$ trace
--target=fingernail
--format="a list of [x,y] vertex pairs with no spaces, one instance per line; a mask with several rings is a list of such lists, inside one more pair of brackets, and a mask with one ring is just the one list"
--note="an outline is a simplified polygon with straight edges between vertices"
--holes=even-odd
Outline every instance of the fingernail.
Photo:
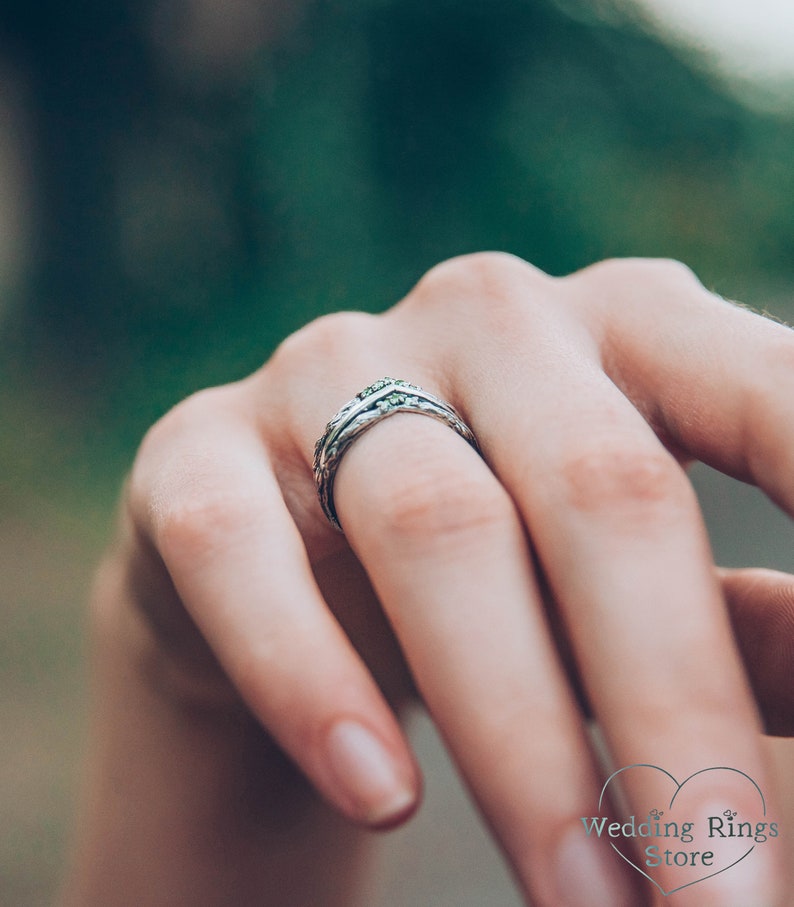
[[414,803],[415,791],[399,768],[396,761],[377,737],[363,726],[355,721],[343,720],[333,726],[327,737],[327,755],[331,769],[338,783],[363,819],[371,824],[380,824],[396,818]]
[[[716,873],[679,893],[677,903],[682,907],[772,907],[782,903],[782,885],[779,856],[775,851],[777,840],[768,838],[760,842],[746,835],[746,830],[738,827],[742,817],[750,817],[754,820],[748,824],[748,830],[754,829],[757,818],[758,803],[740,799],[735,792],[727,793],[725,799],[715,800],[694,811],[695,828],[709,831],[709,837],[698,836],[693,846],[708,847]],[[736,807],[739,819],[724,819],[726,802]],[[735,825],[740,834],[733,836],[728,823]]]
[[604,841],[586,838],[580,826],[571,828],[562,838],[557,853],[557,878],[558,904],[562,907],[635,907],[646,902],[641,893],[625,879],[620,863],[621,858]]

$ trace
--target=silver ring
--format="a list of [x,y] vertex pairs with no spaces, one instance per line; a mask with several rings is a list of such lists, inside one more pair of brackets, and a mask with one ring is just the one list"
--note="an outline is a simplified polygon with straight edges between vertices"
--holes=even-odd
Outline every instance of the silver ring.
[[329,521],[336,529],[341,530],[333,499],[333,489],[336,472],[345,453],[355,440],[381,420],[399,412],[411,412],[430,416],[444,423],[464,439],[479,453],[479,448],[474,434],[450,404],[417,386],[402,380],[385,377],[364,389],[338,411],[327,425],[324,433],[314,447],[314,476],[322,509]]

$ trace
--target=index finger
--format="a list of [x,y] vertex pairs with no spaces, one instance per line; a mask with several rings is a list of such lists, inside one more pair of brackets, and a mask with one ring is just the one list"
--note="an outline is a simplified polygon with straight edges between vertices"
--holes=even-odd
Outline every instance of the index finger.
[[[790,515],[794,515],[794,330],[708,292],[686,267],[673,262],[632,260],[595,265],[567,279],[583,303],[582,312],[601,340],[606,372],[646,416],[657,431],[692,456],[732,476],[756,484]],[[586,295],[575,286],[586,281]]]

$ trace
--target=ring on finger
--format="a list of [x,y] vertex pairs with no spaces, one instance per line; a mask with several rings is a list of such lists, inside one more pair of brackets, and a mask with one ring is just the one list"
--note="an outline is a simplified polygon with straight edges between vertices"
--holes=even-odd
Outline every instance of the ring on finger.
[[479,453],[479,448],[474,434],[451,404],[418,386],[403,380],[385,377],[368,386],[340,409],[327,425],[322,437],[316,442],[314,454],[314,476],[322,509],[331,524],[341,532],[341,528],[334,504],[333,491],[336,472],[344,455],[355,440],[383,419],[400,412],[410,412],[429,416],[442,422],[451,428]]

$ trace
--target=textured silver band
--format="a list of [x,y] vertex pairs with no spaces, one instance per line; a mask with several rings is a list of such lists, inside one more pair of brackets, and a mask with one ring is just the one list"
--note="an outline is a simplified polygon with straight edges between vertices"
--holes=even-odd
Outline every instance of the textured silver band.
[[333,526],[341,531],[333,500],[333,490],[336,471],[346,451],[356,439],[382,419],[399,412],[410,412],[431,416],[451,428],[479,452],[474,434],[451,405],[419,387],[402,380],[385,377],[364,389],[338,411],[327,425],[324,434],[316,443],[314,455],[314,476],[322,509]]

